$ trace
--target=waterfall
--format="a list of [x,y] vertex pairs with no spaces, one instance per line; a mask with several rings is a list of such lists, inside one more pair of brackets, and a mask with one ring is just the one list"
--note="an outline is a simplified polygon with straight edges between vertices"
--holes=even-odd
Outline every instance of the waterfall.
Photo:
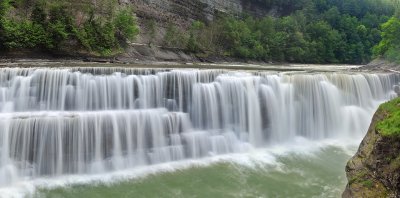
[[366,130],[373,113],[379,103],[396,96],[394,89],[399,83],[400,76],[396,74],[316,73],[243,72],[224,70],[195,70],[108,68],[0,68],[0,186],[7,186],[22,178],[28,179],[76,174],[95,174],[154,164],[239,152],[245,152],[252,148],[264,147],[284,143],[298,136],[313,140],[343,137],[360,137]]

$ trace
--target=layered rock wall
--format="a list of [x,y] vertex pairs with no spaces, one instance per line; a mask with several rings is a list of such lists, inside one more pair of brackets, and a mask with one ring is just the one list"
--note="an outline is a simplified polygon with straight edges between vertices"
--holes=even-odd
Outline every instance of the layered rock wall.
[[148,18],[154,18],[159,20],[157,21],[164,21],[177,23],[181,24],[193,20],[212,20],[217,12],[229,13],[236,15],[240,14],[242,11],[242,5],[240,0],[131,0],[131,3],[136,7],[136,11],[139,17]]

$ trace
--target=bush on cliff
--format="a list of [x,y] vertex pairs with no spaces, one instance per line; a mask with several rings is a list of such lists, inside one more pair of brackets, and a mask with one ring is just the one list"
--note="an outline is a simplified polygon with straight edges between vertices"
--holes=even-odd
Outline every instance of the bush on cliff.
[[399,136],[400,134],[400,98],[397,98],[389,102],[385,103],[380,106],[380,109],[383,113],[385,117],[386,118],[378,122],[377,127],[377,131],[378,129],[379,133],[385,136],[392,136],[394,135]]

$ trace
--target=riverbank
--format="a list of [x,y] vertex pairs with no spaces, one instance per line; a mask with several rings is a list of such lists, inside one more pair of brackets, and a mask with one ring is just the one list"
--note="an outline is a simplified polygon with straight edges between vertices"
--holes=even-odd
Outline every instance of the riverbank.
[[365,69],[372,70],[381,70],[392,71],[398,73],[400,72],[400,64],[388,61],[388,60],[378,58],[372,61],[364,67]]
[[283,62],[266,62],[235,57],[231,57],[220,55],[214,55],[199,53],[193,53],[181,48],[164,46],[160,45],[141,43],[128,43],[125,50],[113,55],[107,56],[99,56],[86,52],[78,51],[72,53],[68,51],[47,51],[24,49],[5,51],[0,51],[0,62],[20,62],[26,60],[38,60],[63,61],[61,62],[70,61],[78,61],[89,62],[108,63],[131,64],[150,64],[152,65],[169,63],[173,64],[178,63],[228,63],[267,64],[286,64]]
[[156,68],[187,68],[210,69],[267,70],[274,70],[315,71],[330,71],[345,70],[363,72],[400,72],[400,65],[383,59],[376,59],[365,65],[335,64],[312,64],[279,62],[267,62],[250,60],[220,56],[210,56],[204,57],[194,54],[188,53],[181,49],[158,46],[136,43],[132,43],[128,51],[112,57],[106,57],[92,56],[89,54],[70,55],[66,54],[56,54],[45,52],[37,52],[30,50],[24,50],[16,52],[10,52],[8,53],[0,52],[0,67],[74,67],[78,65],[87,65],[91,67],[133,67]]

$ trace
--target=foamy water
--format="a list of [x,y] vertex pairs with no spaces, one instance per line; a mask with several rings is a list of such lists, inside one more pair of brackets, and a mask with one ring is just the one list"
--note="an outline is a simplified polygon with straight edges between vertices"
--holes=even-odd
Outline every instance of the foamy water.
[[[350,156],[354,154],[360,139],[345,140],[335,139],[320,141],[312,141],[299,137],[291,141],[281,145],[273,146],[269,148],[259,149],[250,148],[247,152],[242,153],[214,156],[201,159],[186,160],[147,166],[101,174],[81,175],[72,175],[57,177],[37,179],[15,183],[12,187],[0,188],[0,197],[13,197],[17,198],[34,196],[38,189],[47,189],[68,188],[72,186],[83,185],[105,185],[109,186],[118,185],[119,182],[139,181],[153,175],[168,173],[173,173],[177,171],[186,171],[192,168],[202,168],[212,166],[219,163],[228,163],[234,165],[238,168],[249,168],[255,170],[262,168],[265,171],[278,171],[284,174],[294,170],[283,169],[285,165],[276,158],[293,155],[300,156],[307,158],[317,157],[318,152],[328,147],[333,147],[341,149],[345,154]],[[344,172],[344,167],[340,167],[342,168]]]

